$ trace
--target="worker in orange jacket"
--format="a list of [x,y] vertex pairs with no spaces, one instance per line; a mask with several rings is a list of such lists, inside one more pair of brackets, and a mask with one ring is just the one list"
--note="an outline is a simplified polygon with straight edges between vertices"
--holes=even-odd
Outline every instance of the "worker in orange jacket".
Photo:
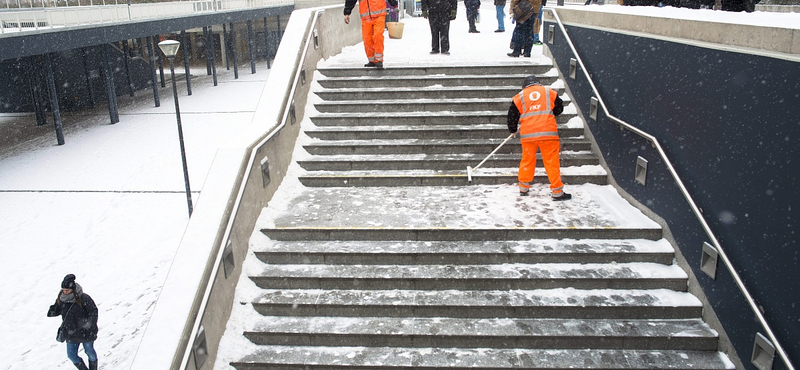
[[[361,18],[362,36],[366,53],[368,58],[368,62],[364,67],[375,67],[379,69],[383,69],[384,54],[384,43],[385,17],[388,11],[386,4],[386,0],[359,0],[359,13]],[[354,7],[357,0],[346,0],[344,8],[344,20],[347,25],[350,21],[350,15]],[[387,0],[393,8],[397,8],[397,0]]]
[[534,179],[537,149],[541,151],[543,164],[549,179],[552,199],[556,201],[570,200],[572,195],[564,192],[560,172],[560,144],[555,117],[563,112],[563,102],[556,91],[542,85],[535,76],[529,75],[523,82],[523,90],[515,96],[507,114],[507,123],[510,133],[519,133],[523,151],[518,176],[520,196],[527,196]]

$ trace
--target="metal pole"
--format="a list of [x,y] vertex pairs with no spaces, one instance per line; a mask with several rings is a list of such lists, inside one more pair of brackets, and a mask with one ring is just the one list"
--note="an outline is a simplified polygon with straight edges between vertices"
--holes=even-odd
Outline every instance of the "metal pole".
[[132,77],[130,72],[129,61],[130,50],[129,45],[127,40],[122,40],[123,47],[124,59],[124,63],[126,74],[128,84],[129,96],[134,98],[134,87]]
[[216,58],[214,37],[213,32],[213,25],[208,27],[208,35],[206,44],[209,48],[209,53],[210,57],[212,74],[213,82],[213,86],[217,86],[218,82],[216,72],[215,58]]
[[185,70],[185,77],[187,88],[187,95],[192,95],[190,75],[189,56],[188,57],[189,51],[187,39],[188,39],[184,29],[181,32],[181,43],[183,47],[184,62]]
[[267,68],[270,69],[271,67],[270,57],[269,40],[269,35],[268,37],[269,32],[268,28],[267,17],[263,17],[264,25],[264,33],[265,51],[267,63]]
[[205,56],[207,71],[207,75],[211,75],[211,65],[209,51],[208,43],[209,39],[208,34],[208,29],[207,25],[202,27],[203,33],[203,47]]
[[153,43],[154,41],[152,36],[147,38],[147,48],[149,56],[151,73],[153,94],[155,107],[160,107],[160,100],[157,83],[157,76],[156,69]]
[[227,33],[227,27],[225,23],[223,23],[223,42],[225,46],[225,47],[221,49],[224,49],[224,56],[226,68],[226,70],[230,70],[230,46],[229,39]]
[[238,79],[238,62],[236,48],[236,36],[235,32],[234,23],[230,22],[231,36],[231,48],[232,52],[233,60],[234,75],[235,79]]
[[110,118],[110,123],[113,124],[119,122],[119,115],[118,115],[116,98],[115,85],[113,74],[110,64],[108,52],[108,45],[104,44],[100,45],[101,49],[104,68],[103,68],[108,98],[108,106]]
[[175,78],[173,58],[168,58],[169,60],[174,100],[180,146],[185,184],[187,202],[189,215],[191,217],[193,210],[190,185],[185,151],[181,120],[177,89]]
[[255,55],[253,37],[252,20],[248,19],[246,23],[247,27],[248,37],[248,47],[250,56],[251,74],[255,74],[256,72],[255,59]]
[[[161,87],[165,87],[165,81],[164,74],[163,61],[161,57],[161,53],[155,53],[157,58],[158,66],[159,70]],[[158,43],[160,39],[158,35],[154,36],[154,44]]]
[[57,93],[55,85],[50,54],[45,54],[46,60],[46,73],[48,86],[50,93],[51,105],[54,119],[58,145],[64,145],[65,141],[63,133],[63,128],[61,119]]

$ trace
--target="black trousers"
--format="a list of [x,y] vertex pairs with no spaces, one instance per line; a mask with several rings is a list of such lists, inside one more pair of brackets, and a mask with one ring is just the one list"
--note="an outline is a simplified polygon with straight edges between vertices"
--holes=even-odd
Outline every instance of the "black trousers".
[[432,51],[437,52],[449,52],[450,43],[449,42],[449,28],[450,22],[449,13],[445,14],[438,14],[434,13],[430,14],[428,19],[431,30],[432,44]]

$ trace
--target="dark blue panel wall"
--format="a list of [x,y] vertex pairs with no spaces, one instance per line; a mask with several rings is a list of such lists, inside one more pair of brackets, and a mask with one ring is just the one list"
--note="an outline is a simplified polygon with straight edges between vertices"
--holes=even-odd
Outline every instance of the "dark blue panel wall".
[[[727,254],[791,359],[800,359],[800,245],[797,240],[800,199],[798,168],[800,156],[800,62],[719,50],[574,26],[565,26],[611,114],[649,133],[658,139]],[[715,281],[699,270],[702,243],[709,240],[654,148],[639,136],[619,129],[600,111],[597,122],[590,120],[589,125],[615,178],[622,188],[667,221],[682,252],[686,257],[745,365],[754,369],[749,361],[756,332],[764,333],[728,271],[721,263]],[[562,73],[567,76],[572,53],[557,25],[553,44],[548,44]],[[577,80],[566,79],[581,110],[588,113],[592,90],[580,70]],[[647,184],[643,186],[633,181],[637,155],[649,160]],[[785,368],[777,357],[775,369]]]

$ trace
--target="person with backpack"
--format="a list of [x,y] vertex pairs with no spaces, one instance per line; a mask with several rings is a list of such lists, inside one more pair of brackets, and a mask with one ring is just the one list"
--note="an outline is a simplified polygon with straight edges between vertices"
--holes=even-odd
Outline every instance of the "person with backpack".
[[[98,358],[93,344],[97,338],[98,328],[97,324],[98,318],[98,310],[92,298],[84,292],[81,286],[75,282],[76,276],[68,273],[64,278],[61,284],[61,289],[54,304],[50,306],[47,316],[51,317],[62,316],[62,323],[58,331],[57,340],[61,342],[66,342],[67,354],[68,359],[80,370],[98,370]],[[90,363],[88,368],[78,353],[79,345],[82,345]]]

